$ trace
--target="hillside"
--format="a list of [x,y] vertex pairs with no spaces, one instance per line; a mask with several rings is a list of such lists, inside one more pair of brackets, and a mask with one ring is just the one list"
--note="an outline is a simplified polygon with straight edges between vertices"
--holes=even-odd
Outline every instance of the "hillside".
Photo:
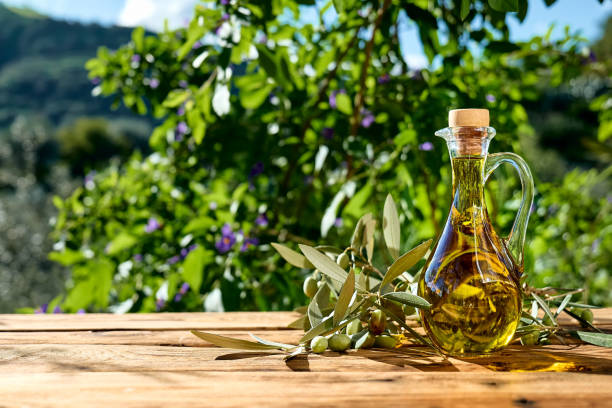
[[0,86],[0,128],[10,125],[17,115],[34,113],[48,118],[52,124],[56,125],[80,116],[90,116],[129,115],[126,109],[111,113],[111,100],[91,97],[92,85],[89,80],[84,65],[87,60],[95,55],[98,47],[103,45],[113,49],[130,40],[131,29],[122,27],[105,27],[95,24],[83,24],[54,20],[27,10],[10,8],[0,4]]

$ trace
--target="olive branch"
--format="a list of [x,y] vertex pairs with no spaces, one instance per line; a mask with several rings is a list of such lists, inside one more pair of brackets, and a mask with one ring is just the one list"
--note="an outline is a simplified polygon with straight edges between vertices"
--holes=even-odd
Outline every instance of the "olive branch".
[[[428,239],[400,256],[400,224],[397,207],[389,194],[385,201],[382,220],[382,231],[386,249],[393,262],[383,272],[372,264],[377,221],[369,212],[358,220],[349,246],[344,249],[326,245],[314,246],[299,244],[300,253],[280,243],[271,244],[281,257],[290,264],[301,269],[315,269],[305,280],[303,287],[304,293],[311,299],[308,305],[296,309],[302,316],[289,324],[289,328],[305,330],[297,345],[273,342],[251,335],[255,341],[249,341],[192,330],[193,335],[221,347],[250,350],[281,350],[287,353],[285,359],[309,352],[321,353],[329,348],[333,351],[344,351],[350,348],[363,349],[372,347],[393,348],[408,344],[415,344],[429,347],[440,354],[428,338],[420,335],[406,320],[418,320],[417,309],[428,309],[432,306],[428,301],[414,294],[421,270],[413,275],[408,272],[423,259],[428,252],[432,241]],[[514,337],[524,345],[547,344],[553,337],[565,344],[564,337],[576,337],[585,342],[606,347],[612,347],[612,334],[603,333],[593,325],[592,305],[573,303],[570,298],[580,290],[553,288],[538,289],[527,286],[525,274],[521,279],[524,309]],[[565,329],[559,326],[557,319],[563,312],[577,320],[586,331]]]

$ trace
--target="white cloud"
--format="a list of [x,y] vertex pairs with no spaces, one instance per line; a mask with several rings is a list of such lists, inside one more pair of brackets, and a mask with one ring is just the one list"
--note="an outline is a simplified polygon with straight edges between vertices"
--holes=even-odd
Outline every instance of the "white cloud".
[[193,15],[193,9],[198,0],[174,0],[170,1],[164,0],[126,0],[125,4],[119,15],[117,24],[123,26],[136,26],[141,25],[150,30],[157,31],[163,30],[164,20],[168,19],[169,28],[176,28],[185,25]]

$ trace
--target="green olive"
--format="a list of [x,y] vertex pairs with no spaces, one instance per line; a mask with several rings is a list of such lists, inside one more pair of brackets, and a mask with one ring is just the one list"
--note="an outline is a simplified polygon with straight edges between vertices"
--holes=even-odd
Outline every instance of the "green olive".
[[589,323],[592,323],[593,321],[593,312],[589,309],[583,309],[580,315],[583,319]]
[[409,316],[415,314],[416,312],[416,311],[415,307],[408,305],[404,305],[403,307],[403,311],[405,315]]
[[347,268],[348,265],[350,260],[348,254],[345,252],[344,252],[340,254],[337,259],[337,264],[343,269]]
[[539,331],[531,331],[531,332],[524,334],[521,338],[521,343],[525,346],[532,346],[538,344],[539,335]]
[[318,289],[317,281],[314,278],[309,276],[305,280],[303,286],[303,290],[306,295],[310,298],[312,298],[316,293]]
[[315,336],[311,341],[310,346],[311,350],[315,353],[322,353],[326,350],[328,346],[328,339],[322,336]]
[[375,337],[374,346],[374,347],[385,348],[393,348],[397,345],[397,341],[394,337],[387,335],[379,335]]
[[359,319],[355,319],[348,323],[348,324],[346,328],[346,334],[350,336],[355,334],[362,330],[362,325],[360,320]]
[[349,348],[351,341],[350,337],[345,334],[334,334],[330,339],[329,337],[328,344],[329,348],[333,351],[339,352],[344,351]]
[[358,349],[365,349],[370,348],[374,345],[375,341],[375,336],[371,333],[369,331],[364,333],[361,337],[356,340],[355,344],[355,348]]
[[370,316],[369,323],[369,329],[372,334],[377,335],[381,333],[385,330],[386,322],[386,316],[384,312],[379,309],[375,309],[377,310],[372,311]]
[[322,279],[322,275],[320,271],[317,269],[315,269],[312,275],[312,276],[316,281],[320,281]]

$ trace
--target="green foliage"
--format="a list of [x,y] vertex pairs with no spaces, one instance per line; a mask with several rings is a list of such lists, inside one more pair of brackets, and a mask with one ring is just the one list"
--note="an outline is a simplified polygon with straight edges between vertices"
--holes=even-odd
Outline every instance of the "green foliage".
[[[113,167],[97,175],[88,188],[80,188],[61,205],[54,236],[70,250],[94,256],[72,258],[68,297],[90,278],[76,273],[94,262],[109,262],[115,272],[106,296],[113,309],[136,311],[167,310],[201,310],[203,302],[209,308],[219,288],[224,309],[284,309],[301,304],[304,299],[300,283],[304,273],[281,265],[268,242],[293,240],[305,248],[322,234],[332,240],[351,234],[343,225],[355,223],[360,215],[381,208],[387,191],[397,194],[403,241],[398,253],[436,234],[448,200],[450,183],[448,156],[442,142],[436,142],[433,151],[425,147],[434,130],[446,126],[446,109],[469,106],[489,107],[498,135],[491,149],[521,151],[516,135],[518,128],[528,126],[525,102],[536,99],[544,83],[556,86],[590,70],[584,62],[581,39],[569,32],[557,41],[544,36],[512,44],[506,20],[519,17],[501,13],[525,2],[471,1],[468,14],[448,2],[369,2],[335,1],[320,10],[320,22],[302,23],[306,2],[285,0],[196,7],[194,18],[186,28],[149,35],[136,28],[131,42],[113,52],[103,47],[87,65],[91,78],[100,78],[99,91],[141,114],[150,112],[163,122],[151,134],[150,144],[155,153],[145,159],[136,156],[121,168]],[[408,18],[416,24],[430,65],[423,70],[407,65],[400,50],[397,26]],[[373,252],[375,241],[365,242],[368,260],[380,266],[397,250]],[[372,219],[363,219],[353,240],[361,244],[375,225]],[[90,311],[104,308],[93,296],[83,291]],[[496,217],[511,219],[513,208],[500,207]],[[241,252],[241,244],[256,236],[259,243]],[[304,260],[286,251],[281,255],[305,266]],[[190,283],[190,291],[183,295],[179,289],[184,281]],[[329,264],[316,256],[309,260],[316,266]],[[330,322],[322,321],[315,332],[328,330]],[[270,222],[254,224],[260,214],[265,214]],[[340,11],[336,20],[327,21],[333,10]],[[192,244],[201,250],[184,253]],[[474,23],[483,17],[487,25]],[[471,53],[474,46],[483,52]]]

